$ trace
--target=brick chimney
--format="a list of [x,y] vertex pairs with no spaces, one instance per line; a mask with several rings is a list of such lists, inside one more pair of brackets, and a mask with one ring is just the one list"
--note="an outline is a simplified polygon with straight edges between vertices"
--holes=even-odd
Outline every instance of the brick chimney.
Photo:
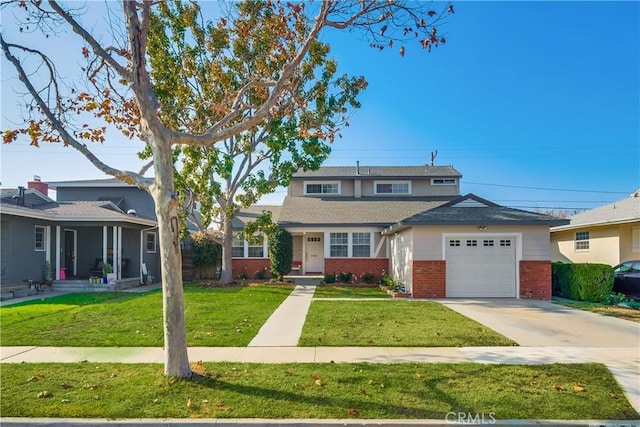
[[36,175],[35,175],[32,181],[29,181],[27,184],[29,189],[35,189],[42,193],[43,195],[48,196],[48,184],[44,182],[42,182],[40,176]]

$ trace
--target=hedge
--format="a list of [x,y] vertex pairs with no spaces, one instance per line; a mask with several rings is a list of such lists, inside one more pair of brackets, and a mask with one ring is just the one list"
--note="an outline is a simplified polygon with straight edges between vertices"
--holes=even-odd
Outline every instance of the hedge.
[[577,301],[602,302],[606,297],[610,295],[613,287],[614,279],[614,274],[613,269],[610,265],[602,264],[567,264],[555,261],[552,265],[552,274],[553,290],[554,294]]

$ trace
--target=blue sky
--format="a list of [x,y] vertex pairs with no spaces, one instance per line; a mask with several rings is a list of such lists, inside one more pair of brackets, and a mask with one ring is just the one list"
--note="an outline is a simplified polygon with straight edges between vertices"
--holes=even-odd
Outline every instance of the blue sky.
[[[405,57],[400,57],[397,47],[381,52],[370,48],[357,34],[329,31],[324,35],[333,45],[332,51],[342,72],[365,75],[370,85],[361,97],[362,105],[334,145],[328,165],[414,165],[430,163],[430,153],[437,150],[436,164],[452,165],[463,174],[461,193],[471,192],[504,205],[527,208],[591,208],[624,198],[640,186],[640,2],[455,2],[455,13],[439,31],[446,34],[447,44],[427,54],[417,43],[407,42]],[[49,181],[103,177],[100,172],[72,150],[51,146],[34,149],[21,142],[2,147],[2,187],[22,185],[36,174]],[[132,155],[140,146],[116,135],[100,150],[108,161],[136,170],[139,164]],[[2,95],[2,130],[14,113],[17,100],[11,87],[17,83],[5,75],[11,72],[3,60]],[[283,189],[263,202],[278,203],[285,194]],[[3,31],[10,31],[7,16],[2,17]]]

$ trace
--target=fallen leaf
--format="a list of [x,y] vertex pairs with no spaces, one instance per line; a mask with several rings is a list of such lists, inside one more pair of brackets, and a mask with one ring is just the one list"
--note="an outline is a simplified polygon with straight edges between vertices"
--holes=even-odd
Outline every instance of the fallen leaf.
[[349,408],[347,412],[349,416],[357,417],[359,414],[359,413],[356,408],[352,408],[354,407],[350,408]]
[[43,392],[39,392],[37,395],[38,398],[49,398],[53,396],[53,394],[48,391],[41,391]]
[[577,392],[583,392],[585,391],[584,387],[581,386],[579,382],[577,382],[573,384],[574,391]]
[[315,374],[311,374],[310,377],[315,380],[319,379],[319,376]]
[[64,382],[60,384],[62,385],[60,386],[64,389],[67,389],[71,387],[71,385],[67,384],[69,383]]
[[317,379],[315,382],[316,385],[321,387],[325,385],[324,384],[322,380],[321,379]]
[[189,398],[187,403],[187,407],[191,408],[193,405],[192,399],[190,398]]
[[558,391],[563,391],[564,389],[563,387],[557,384],[555,384],[554,383],[553,388]]

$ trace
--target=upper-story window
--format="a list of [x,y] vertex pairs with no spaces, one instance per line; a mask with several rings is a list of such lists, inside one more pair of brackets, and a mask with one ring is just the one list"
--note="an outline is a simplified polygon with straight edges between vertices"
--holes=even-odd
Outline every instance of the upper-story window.
[[458,181],[454,178],[433,178],[431,181],[432,185],[456,185]]
[[409,181],[376,181],[374,184],[375,190],[375,194],[399,194],[406,195],[411,193],[411,186]]
[[326,194],[340,194],[340,183],[336,181],[337,182],[310,182],[304,184],[305,194],[309,195]]

